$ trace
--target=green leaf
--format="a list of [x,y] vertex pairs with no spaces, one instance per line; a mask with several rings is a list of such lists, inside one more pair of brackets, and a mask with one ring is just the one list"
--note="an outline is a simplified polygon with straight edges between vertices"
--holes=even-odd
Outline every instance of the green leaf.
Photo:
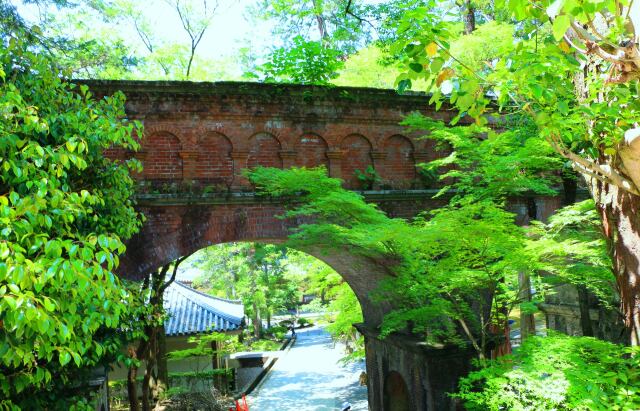
[[553,22],[552,29],[554,37],[556,41],[560,41],[563,37],[567,30],[571,24],[571,18],[567,15],[558,15]]
[[67,351],[63,351],[65,352],[61,352],[59,356],[59,361],[61,366],[64,366],[69,363],[71,359],[71,354]]

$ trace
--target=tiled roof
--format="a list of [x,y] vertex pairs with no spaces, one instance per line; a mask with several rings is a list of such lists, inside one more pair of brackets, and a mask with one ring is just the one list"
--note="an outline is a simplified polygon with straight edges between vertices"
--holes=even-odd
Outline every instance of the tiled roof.
[[166,336],[187,335],[213,331],[229,331],[239,329],[244,315],[244,307],[240,301],[222,299],[202,293],[178,282],[173,282],[164,292],[164,307],[169,317],[165,322]]

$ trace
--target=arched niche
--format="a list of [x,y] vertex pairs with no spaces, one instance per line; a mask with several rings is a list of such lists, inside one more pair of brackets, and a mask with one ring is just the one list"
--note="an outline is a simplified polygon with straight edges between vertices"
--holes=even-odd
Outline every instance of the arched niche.
[[394,135],[385,140],[383,148],[385,155],[384,175],[382,177],[386,184],[396,189],[403,189],[410,188],[416,177],[416,172],[414,156],[414,147],[411,141],[403,135]]
[[281,148],[280,142],[272,135],[268,133],[263,132],[253,135],[249,140],[249,153],[247,163],[247,168],[255,168],[259,166],[266,167],[273,167],[282,168],[282,160],[279,153]]
[[180,154],[182,147],[180,140],[174,134],[164,131],[159,131],[145,137],[144,144],[144,150],[146,154],[143,162],[145,178],[149,180],[179,180],[182,178],[183,168],[182,160]]
[[327,154],[328,145],[324,139],[320,136],[315,134],[304,134],[297,141],[294,148],[296,152],[296,160],[295,165],[301,167],[312,168],[312,167],[325,166],[328,170],[329,164]]
[[384,407],[384,411],[411,411],[410,402],[411,404],[408,388],[404,379],[401,374],[395,371],[391,371],[385,376],[383,400]]
[[363,188],[362,183],[357,179],[356,170],[363,172],[369,167],[373,165],[371,156],[372,146],[368,139],[361,135],[353,134],[344,138],[341,142],[340,147],[342,152],[341,169],[341,174],[346,188],[357,189]]
[[231,141],[225,136],[217,132],[208,132],[198,137],[197,142],[197,148],[195,176],[205,184],[216,184],[228,186],[232,183],[233,177],[233,161],[231,155],[233,148]]

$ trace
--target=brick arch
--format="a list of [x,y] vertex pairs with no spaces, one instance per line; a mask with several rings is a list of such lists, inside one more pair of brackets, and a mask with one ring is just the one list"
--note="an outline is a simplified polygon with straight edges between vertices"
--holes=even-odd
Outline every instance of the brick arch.
[[223,134],[215,131],[208,131],[199,135],[196,141],[196,159],[195,174],[197,179],[207,184],[216,184],[228,186],[232,183],[233,177],[233,161],[231,155],[233,148],[231,140]]
[[328,170],[329,164],[327,156],[328,145],[324,138],[314,133],[304,133],[296,142],[294,148],[296,155],[295,165],[299,167],[305,167],[309,168],[321,166],[325,166]]
[[255,134],[249,138],[248,145],[248,151],[247,168],[254,168],[259,166],[268,167],[275,167],[282,168],[283,164],[282,159],[280,156],[281,144],[279,140],[272,134],[265,132],[261,132]]
[[383,401],[384,411],[410,411],[415,408],[411,406],[411,399],[406,381],[400,373],[396,371],[390,371],[385,377],[384,386]]
[[385,163],[383,179],[385,184],[397,188],[410,188],[416,177],[416,172],[414,156],[415,149],[413,143],[407,137],[397,134],[391,136],[384,141],[383,146],[383,150],[385,154]]
[[146,135],[143,141],[144,161],[143,159],[144,176],[151,180],[182,180],[183,166],[180,154],[182,147],[182,142],[176,135],[166,130],[156,131]]
[[[278,218],[285,212],[283,205],[275,204],[244,205],[240,204],[155,206],[145,207],[141,210],[147,217],[147,221],[141,232],[128,241],[126,253],[121,256],[118,272],[123,276],[132,279],[139,279],[145,274],[180,257],[189,255],[208,246],[229,242],[246,242],[283,243],[291,233],[291,228],[302,222]],[[335,249],[305,248],[299,249],[323,261],[339,272],[353,290],[361,304],[366,323],[376,327],[380,324],[383,313],[389,309],[389,305],[385,303],[371,302],[370,295],[380,281],[388,275],[385,267],[363,256],[349,253],[347,249]]]
[[363,171],[369,166],[373,166],[371,154],[372,148],[371,142],[365,137],[359,134],[351,134],[344,137],[340,143],[340,148],[342,152],[341,169],[342,179],[344,180],[346,188],[358,189],[362,187],[361,183],[356,176],[355,170]]

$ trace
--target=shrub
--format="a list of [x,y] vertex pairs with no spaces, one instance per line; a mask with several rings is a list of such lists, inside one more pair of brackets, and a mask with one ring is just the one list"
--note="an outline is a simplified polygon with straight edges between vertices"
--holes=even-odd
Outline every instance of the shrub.
[[302,317],[297,320],[297,322],[300,327],[305,327],[314,325],[313,324],[313,322],[303,317]]
[[554,334],[548,337],[533,337],[526,340],[517,352],[489,363],[487,367],[471,373],[460,381],[460,391],[453,396],[463,400],[465,408],[469,410],[602,410],[640,410],[640,351],[636,348],[626,347],[588,337],[569,337],[565,335]]

